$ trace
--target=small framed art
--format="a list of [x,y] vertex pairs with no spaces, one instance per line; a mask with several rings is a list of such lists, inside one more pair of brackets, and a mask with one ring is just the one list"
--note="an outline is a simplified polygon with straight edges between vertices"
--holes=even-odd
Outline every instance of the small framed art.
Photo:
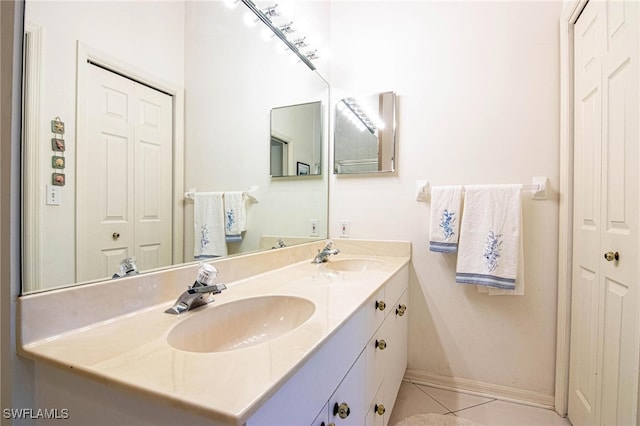
[[65,142],[63,139],[53,138],[52,139],[52,150],[56,152],[64,152],[65,150]]
[[65,184],[65,175],[62,173],[53,173],[52,176],[52,185],[59,186],[64,186]]
[[309,164],[304,163],[300,162],[297,162],[297,175],[310,175],[310,168]]
[[52,167],[55,169],[64,169],[65,167],[65,158],[60,156],[52,156]]

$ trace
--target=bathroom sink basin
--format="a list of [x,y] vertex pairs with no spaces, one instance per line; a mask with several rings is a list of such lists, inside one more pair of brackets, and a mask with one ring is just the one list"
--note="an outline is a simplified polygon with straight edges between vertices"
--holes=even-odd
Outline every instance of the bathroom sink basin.
[[333,270],[342,271],[361,271],[374,270],[379,268],[386,264],[385,262],[375,259],[368,259],[363,258],[359,259],[351,259],[331,260],[326,263],[326,267]]
[[307,299],[290,296],[279,296],[275,295],[243,299],[207,308],[199,312],[192,312],[189,317],[174,327],[167,336],[167,343],[176,349],[192,352],[199,352],[204,353],[229,351],[244,348],[266,342],[293,330],[304,323],[315,311],[315,304]]

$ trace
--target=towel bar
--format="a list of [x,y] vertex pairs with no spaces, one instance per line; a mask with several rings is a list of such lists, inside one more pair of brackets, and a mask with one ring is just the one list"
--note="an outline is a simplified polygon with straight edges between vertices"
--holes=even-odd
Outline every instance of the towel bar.
[[[248,198],[248,199],[254,203],[259,203],[259,199],[258,199],[257,195],[259,188],[257,185],[252,185],[248,191],[243,191],[243,195]],[[191,188],[186,192],[184,193],[184,197],[188,199],[194,199],[194,197],[196,193],[197,192],[195,188]]]
[[[532,191],[532,199],[537,200],[547,200],[547,191],[548,177],[532,177],[532,184],[524,184],[522,188],[525,191]],[[430,185],[428,180],[420,180],[416,182],[416,201],[427,201],[430,195]]]

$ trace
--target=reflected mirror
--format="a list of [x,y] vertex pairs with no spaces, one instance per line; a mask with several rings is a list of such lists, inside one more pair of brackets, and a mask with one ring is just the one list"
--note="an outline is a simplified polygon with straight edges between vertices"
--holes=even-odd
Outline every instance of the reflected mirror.
[[321,175],[322,131],[322,102],[313,102],[304,104],[280,107],[271,110],[270,158],[271,177],[277,177],[312,175]]
[[356,98],[352,97],[342,99],[336,104],[334,139],[334,174],[347,174],[389,172],[395,171],[396,143],[396,96],[394,92],[385,92]]
[[[215,256],[233,255],[327,237],[328,178],[316,165],[327,165],[326,148],[303,157],[293,156],[287,167],[296,172],[299,161],[302,173],[322,173],[317,179],[271,179],[267,141],[271,134],[271,110],[278,105],[315,105],[313,143],[327,143],[327,122],[316,118],[328,116],[329,88],[325,78],[277,45],[283,41],[262,35],[266,26],[255,18],[244,24],[250,8],[237,1],[232,9],[222,1],[78,1],[25,1],[25,40],[23,166],[23,294],[135,273],[130,264],[141,273],[193,261],[202,247],[202,229],[197,220],[196,194],[221,192],[223,215],[227,214],[226,194],[240,194],[245,216],[243,228],[223,236],[210,228],[207,235],[223,242]],[[313,32],[328,35],[329,7],[326,2],[298,2],[295,17],[312,17]],[[319,71],[327,68],[321,58],[313,63]],[[318,220],[311,236],[310,219]],[[131,256],[136,262],[121,263]]]

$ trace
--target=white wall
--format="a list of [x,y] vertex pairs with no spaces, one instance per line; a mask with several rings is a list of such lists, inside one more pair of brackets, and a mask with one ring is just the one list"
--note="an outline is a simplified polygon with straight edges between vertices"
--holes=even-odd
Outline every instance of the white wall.
[[[42,246],[40,282],[43,288],[75,283],[75,182],[76,68],[77,40],[96,51],[113,58],[120,63],[128,65],[132,72],[142,72],[164,82],[180,87],[184,86],[184,3],[175,1],[159,2],[67,2],[34,0],[26,3],[25,19],[42,29],[42,53],[40,127],[40,186],[42,191],[40,199],[41,223],[40,242]],[[49,206],[45,204],[45,185],[51,183],[51,158],[52,154],[50,121],[58,116],[65,122],[66,162],[66,185],[61,188],[61,206]],[[141,31],[138,22],[144,22],[145,31]]]
[[393,90],[399,94],[399,128],[398,172],[389,176],[333,176],[330,199],[331,234],[337,236],[339,220],[351,220],[351,238],[411,240],[414,272],[411,282],[409,368],[421,374],[460,378],[491,385],[499,385],[549,396],[554,393],[554,375],[556,316],[558,201],[555,193],[546,201],[524,200],[524,219],[526,295],[519,297],[491,297],[477,293],[474,287],[455,284],[455,256],[428,252],[429,204],[415,202],[415,180],[428,179],[433,184],[529,183],[533,176],[549,176],[552,189],[558,187],[559,165],[559,19],[562,2],[503,2],[463,1],[459,2],[341,1],[331,4],[331,77],[333,101],[349,94],[364,94]]

